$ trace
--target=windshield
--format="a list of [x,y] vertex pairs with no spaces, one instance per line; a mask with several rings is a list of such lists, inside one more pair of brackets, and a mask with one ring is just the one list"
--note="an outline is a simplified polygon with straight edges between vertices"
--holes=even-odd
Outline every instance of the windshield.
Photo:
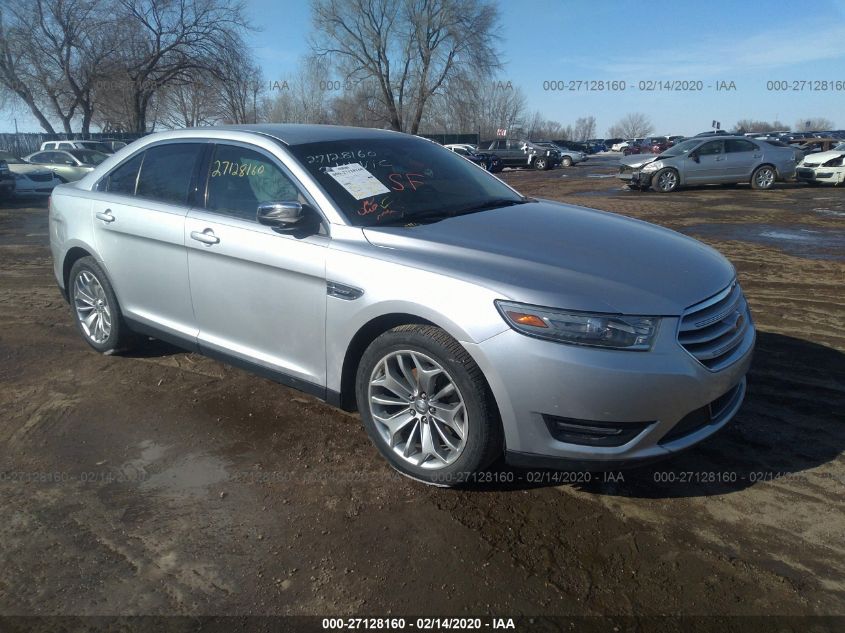
[[69,153],[82,163],[93,165],[98,165],[109,157],[107,154],[92,150],[68,150]]
[[8,152],[0,151],[0,160],[4,160],[9,164],[25,164],[25,161],[18,158]]
[[845,142],[841,143],[840,143],[834,147],[834,150],[839,151],[845,151]]
[[661,156],[678,156],[687,154],[701,144],[701,140],[686,140],[676,144],[662,152]]
[[376,226],[394,224],[407,224],[457,215],[497,204],[505,205],[523,202],[524,198],[493,176],[458,155],[432,142],[405,137],[386,139],[357,139],[296,145],[288,148],[328,194],[350,223],[356,226]]

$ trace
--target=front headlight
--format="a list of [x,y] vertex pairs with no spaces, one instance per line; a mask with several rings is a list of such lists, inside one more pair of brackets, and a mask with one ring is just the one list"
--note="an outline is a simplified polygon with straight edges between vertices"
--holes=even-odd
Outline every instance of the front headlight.
[[641,171],[645,172],[649,172],[656,171],[660,169],[664,166],[662,161],[656,161],[649,163],[642,167]]
[[570,344],[642,351],[650,349],[656,334],[660,319],[656,317],[628,316],[607,314],[596,314],[545,308],[513,302],[496,300],[496,305],[503,318],[514,330],[529,336]]

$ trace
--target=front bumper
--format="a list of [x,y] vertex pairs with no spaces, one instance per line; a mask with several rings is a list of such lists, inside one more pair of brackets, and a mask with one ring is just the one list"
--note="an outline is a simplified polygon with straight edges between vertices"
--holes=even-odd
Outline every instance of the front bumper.
[[[662,458],[695,445],[728,424],[740,407],[745,391],[745,377],[750,365],[755,339],[754,327],[749,327],[732,364],[720,371],[710,371],[681,347],[677,340],[678,318],[664,318],[652,350],[647,352],[623,351],[567,345],[530,338],[511,330],[467,347],[486,376],[498,404],[505,435],[508,460],[514,463],[547,467],[605,469],[634,465]],[[622,445],[589,445],[556,439],[551,433],[550,419],[634,429]],[[704,413],[711,411],[714,415],[708,420]]]
[[627,179],[623,178],[623,174],[620,174],[620,178],[627,181],[630,185],[643,188],[646,188],[650,186],[653,174],[649,172],[645,172],[637,170],[629,172]]
[[845,167],[827,167],[823,166],[815,167],[808,167],[800,166],[796,169],[795,176],[799,182],[811,182],[835,184],[840,184],[845,182]]

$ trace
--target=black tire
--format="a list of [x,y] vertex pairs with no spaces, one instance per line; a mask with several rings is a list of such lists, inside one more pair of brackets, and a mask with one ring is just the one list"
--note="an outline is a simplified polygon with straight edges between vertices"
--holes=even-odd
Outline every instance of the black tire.
[[752,188],[758,190],[767,190],[772,188],[777,179],[777,174],[775,168],[770,165],[760,165],[752,174],[750,182]]
[[546,170],[548,167],[548,160],[544,157],[536,157],[533,163],[534,168],[539,171]]
[[[497,408],[482,372],[463,347],[443,330],[434,326],[415,324],[396,327],[376,338],[365,351],[359,364],[356,377],[356,394],[359,412],[368,435],[375,446],[392,467],[404,475],[425,483],[444,486],[455,486],[467,480],[465,474],[480,472],[503,453],[503,436]],[[388,444],[374,421],[370,401],[370,382],[377,368],[387,356],[400,351],[410,351],[424,354],[441,366],[462,397],[466,414],[466,442],[462,450],[452,463],[436,469],[428,469],[414,464],[398,455]]]
[[[82,337],[92,348],[101,353],[109,355],[116,352],[130,349],[136,345],[138,340],[137,335],[130,330],[124,320],[112,286],[104,271],[93,257],[87,256],[79,259],[75,262],[68,277],[67,293],[73,316],[77,329]],[[100,342],[93,340],[83,325],[78,312],[75,292],[77,281],[83,273],[92,275],[102,289],[103,299],[110,313],[110,331],[107,337]]]
[[563,156],[565,157],[562,157],[561,163],[563,167],[568,168],[572,166],[573,162],[572,158],[568,156]]
[[651,181],[651,188],[660,193],[670,193],[676,191],[680,185],[680,180],[678,172],[672,168],[664,168],[656,172]]

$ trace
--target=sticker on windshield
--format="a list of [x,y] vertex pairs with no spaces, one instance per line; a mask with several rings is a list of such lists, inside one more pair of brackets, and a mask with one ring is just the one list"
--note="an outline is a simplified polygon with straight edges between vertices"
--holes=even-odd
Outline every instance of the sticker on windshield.
[[378,179],[359,163],[353,163],[327,168],[326,173],[339,183],[345,190],[357,200],[371,197],[389,192],[388,188],[383,185]]

